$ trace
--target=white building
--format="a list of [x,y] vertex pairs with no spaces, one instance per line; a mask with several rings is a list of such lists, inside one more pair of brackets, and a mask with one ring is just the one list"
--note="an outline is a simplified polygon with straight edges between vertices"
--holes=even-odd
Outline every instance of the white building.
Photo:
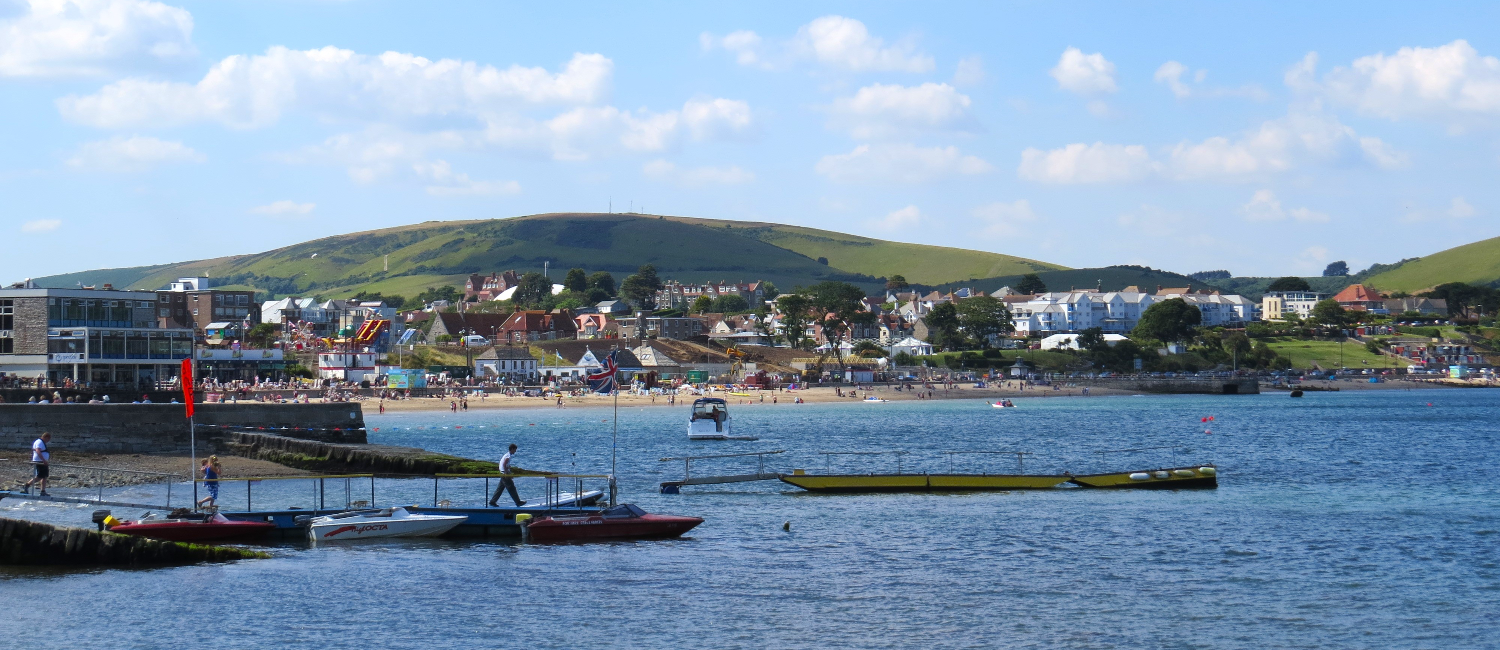
[[893,357],[898,354],[905,353],[912,356],[922,356],[931,355],[935,352],[931,344],[912,337],[908,337],[889,346],[888,350]]
[[1042,293],[1025,302],[1012,303],[1012,320],[1017,333],[1023,335],[1052,332],[1075,332],[1099,326],[1107,333],[1119,333],[1131,331],[1139,321],[1141,314],[1154,302],[1151,296],[1128,286],[1126,290],[1115,292],[1077,291]]
[[1257,304],[1241,295],[1226,295],[1215,292],[1204,293],[1200,292],[1195,293],[1188,289],[1167,289],[1158,291],[1154,298],[1156,302],[1174,298],[1179,298],[1199,309],[1202,316],[1201,325],[1208,327],[1220,326],[1231,327],[1242,327],[1246,323],[1256,320]]
[[[1078,350],[1083,348],[1076,342],[1080,335],[1075,333],[1056,334],[1043,338],[1040,344],[1040,350]],[[1129,340],[1125,336],[1117,334],[1104,334],[1103,338],[1106,344],[1112,347],[1122,341]]]
[[1261,317],[1267,320],[1283,320],[1287,314],[1294,313],[1304,319],[1310,317],[1313,307],[1319,302],[1328,298],[1328,294],[1313,292],[1294,291],[1296,292],[1269,292],[1264,295],[1261,302]]

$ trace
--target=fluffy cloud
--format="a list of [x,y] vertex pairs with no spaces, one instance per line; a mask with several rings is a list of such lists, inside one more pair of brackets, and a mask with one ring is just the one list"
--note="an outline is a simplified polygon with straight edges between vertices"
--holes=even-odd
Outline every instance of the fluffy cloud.
[[992,236],[1013,237],[1022,235],[1038,218],[1027,200],[1022,199],[1010,203],[1002,202],[994,202],[974,208],[973,214],[985,224],[985,233]]
[[1058,83],[1060,88],[1082,95],[1102,93],[1112,93],[1118,90],[1114,77],[1115,65],[1103,57],[1101,53],[1085,55],[1078,48],[1070,47],[1065,50],[1058,63],[1049,73]]
[[1102,183],[1138,180],[1156,172],[1161,166],[1152,160],[1144,145],[1119,145],[1097,142],[1091,145],[1076,143],[1048,151],[1029,148],[1024,151],[1018,173],[1022,179],[1038,182],[1061,184]]
[[167,141],[145,136],[118,136],[111,139],[84,143],[66,163],[74,168],[120,172],[143,171],[158,164],[179,163],[200,163],[206,160],[205,156],[179,142]]
[[1500,60],[1492,56],[1482,56],[1466,40],[1457,40],[1439,47],[1404,47],[1392,55],[1376,54],[1358,58],[1348,66],[1337,66],[1327,73],[1319,85],[1313,81],[1317,59],[1316,54],[1310,54],[1287,74],[1288,85],[1305,90],[1318,90],[1335,103],[1351,106],[1366,114],[1392,119],[1427,118],[1457,126],[1476,120],[1491,120],[1500,115]]
[[924,220],[924,216],[916,205],[909,205],[889,213],[882,218],[874,222],[874,226],[881,230],[894,232],[919,226]]
[[980,174],[991,171],[994,167],[976,156],[961,154],[956,147],[937,147],[925,148],[910,144],[866,144],[857,147],[849,153],[825,156],[816,165],[815,170],[833,181],[842,183],[885,182],[921,183],[944,177]]
[[746,134],[752,127],[752,115],[748,102],[718,98],[691,100],[685,103],[681,111],[682,120],[695,140],[730,139]]
[[1293,113],[1286,117],[1265,122],[1259,129],[1234,137],[1216,136],[1200,141],[1184,141],[1171,148],[1162,159],[1157,159],[1142,145],[1120,145],[1097,142],[1092,145],[1076,143],[1048,151],[1029,148],[1023,152],[1019,173],[1022,179],[1052,183],[1097,183],[1139,180],[1152,176],[1175,180],[1248,180],[1283,172],[1300,165],[1317,163],[1335,165],[1366,164],[1388,169],[1405,166],[1405,157],[1377,138],[1359,135],[1330,115],[1314,113]]
[[1477,210],[1462,197],[1453,197],[1446,215],[1455,219],[1463,219],[1471,217],[1477,214]]
[[717,167],[678,168],[675,164],[664,160],[656,160],[646,164],[641,171],[645,176],[654,180],[688,186],[739,184],[751,182],[756,178],[754,174],[737,166]]
[[1191,70],[1185,65],[1176,61],[1168,61],[1158,68],[1153,77],[1155,81],[1166,85],[1179,100],[1192,96],[1213,97],[1239,96],[1262,101],[1268,98],[1266,92],[1257,85],[1248,84],[1239,88],[1229,88],[1207,87],[1201,85],[1207,77],[1207,71],[1200,69],[1192,73],[1190,82],[1183,79]]
[[767,44],[756,32],[742,30],[720,37],[707,33],[700,35],[700,44],[705,51],[723,49],[734,54],[737,62],[743,65],[769,68],[780,67],[794,61],[809,60],[830,68],[854,72],[928,72],[935,68],[933,57],[917,51],[912,43],[902,42],[887,46],[883,39],[871,35],[862,21],[835,15],[816,19],[801,27],[790,41]]
[[12,3],[15,15],[0,19],[0,76],[96,75],[118,69],[183,60],[197,54],[191,43],[193,20],[186,10],[144,0],[22,0]]
[[315,203],[299,203],[289,200],[280,200],[269,204],[251,208],[248,213],[275,216],[300,216],[310,214],[315,208]]
[[960,86],[973,86],[982,83],[987,77],[984,67],[982,57],[978,55],[973,55],[962,59],[958,62],[953,79],[954,84]]
[[847,129],[853,137],[864,139],[885,137],[916,131],[950,130],[965,131],[977,130],[978,125],[970,113],[971,99],[948,84],[930,82],[915,86],[875,84],[861,88],[852,96],[837,99],[831,108],[833,119],[828,126],[842,130]]
[[426,118],[456,115],[480,118],[512,111],[520,105],[592,104],[607,96],[614,63],[600,54],[576,54],[560,73],[515,65],[507,69],[452,59],[433,60],[391,51],[375,57],[332,47],[301,51],[277,46],[260,55],[227,57],[218,63],[196,84],[130,78],[108,85],[93,95],[65,97],[57,101],[60,111],[69,120],[105,129],[137,125],[163,126],[196,122],[216,122],[235,128],[256,128],[277,122],[283,113],[298,108],[326,118]]
[[1263,189],[1255,192],[1250,201],[1241,207],[1241,212],[1247,220],[1262,222],[1283,221],[1289,216],[1296,221],[1309,222],[1325,222],[1330,219],[1329,215],[1303,207],[1284,210],[1280,201],[1271,190]]
[[417,176],[430,182],[426,187],[427,194],[440,197],[509,194],[515,194],[521,192],[521,186],[515,181],[475,181],[466,174],[453,171],[450,164],[443,160],[413,164],[413,170]]
[[32,234],[48,232],[55,230],[60,226],[62,222],[56,219],[43,219],[28,221],[22,224],[20,229],[24,233]]

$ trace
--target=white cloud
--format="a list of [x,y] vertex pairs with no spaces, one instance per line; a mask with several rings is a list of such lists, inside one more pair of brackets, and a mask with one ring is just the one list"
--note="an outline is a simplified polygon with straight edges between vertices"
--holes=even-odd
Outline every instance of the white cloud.
[[833,181],[846,183],[887,182],[922,183],[948,176],[983,174],[993,169],[989,163],[975,156],[961,154],[956,147],[921,147],[911,144],[866,144],[857,147],[849,153],[825,156],[816,165],[815,170]]
[[1092,145],[1077,143],[1045,152],[1031,147],[1023,151],[1018,174],[1023,179],[1038,182],[1062,184],[1101,183],[1140,180],[1155,172],[1159,165],[1153,161],[1145,147],[1138,145],[1117,145],[1097,142]]
[[737,137],[748,132],[752,126],[752,113],[746,101],[719,98],[689,100],[684,105],[681,112],[683,122],[696,140]]
[[1319,265],[1325,262],[1329,256],[1329,252],[1327,248],[1322,246],[1315,245],[1305,248],[1299,255],[1300,259],[1307,263]]
[[874,223],[875,228],[886,231],[898,231],[919,226],[925,219],[919,208],[914,205],[909,205],[889,213]]
[[315,202],[299,203],[289,200],[280,200],[269,204],[251,208],[249,212],[253,214],[259,214],[273,216],[300,216],[310,214],[315,208]]
[[1181,79],[1182,75],[1189,70],[1186,66],[1176,61],[1168,61],[1158,68],[1154,75],[1154,80],[1158,83],[1165,83],[1177,98],[1185,98],[1192,94],[1191,90]]
[[442,159],[429,162],[418,163],[412,166],[417,176],[430,182],[425,189],[428,194],[441,197],[510,194],[518,194],[522,189],[517,181],[475,181],[466,174],[453,171],[450,164]]
[[831,109],[833,120],[829,123],[830,128],[849,131],[853,137],[864,139],[886,137],[916,131],[932,131],[943,130],[974,131],[979,127],[969,111],[972,100],[948,84],[928,82],[915,87],[879,83],[861,88],[852,96],[836,99]]
[[1331,218],[1327,214],[1302,207],[1284,210],[1280,201],[1271,190],[1263,189],[1255,192],[1250,201],[1241,207],[1241,212],[1248,221],[1266,222],[1283,221],[1289,216],[1294,220],[1304,222],[1327,222]]
[[1078,48],[1070,47],[1065,50],[1056,66],[1050,70],[1050,74],[1058,83],[1060,88],[1082,95],[1101,93],[1112,93],[1118,90],[1114,77],[1115,65],[1103,57],[1102,53],[1085,55]]
[[56,219],[42,219],[40,220],[34,220],[26,222],[21,225],[21,232],[33,234],[54,231],[60,226],[62,222]]
[[984,67],[982,57],[978,55],[961,58],[957,65],[953,79],[954,86],[973,86],[983,83],[987,77]]
[[1403,166],[1406,158],[1378,138],[1358,136],[1354,130],[1327,114],[1294,112],[1286,117],[1265,122],[1259,129],[1236,138],[1212,137],[1196,143],[1184,141],[1175,146],[1170,153],[1171,176],[1179,180],[1244,177],[1282,172],[1302,163],[1319,162],[1338,165],[1365,162],[1385,169]]
[[1207,70],[1200,69],[1192,73],[1192,82],[1184,81],[1183,76],[1192,71],[1185,65],[1176,61],[1168,61],[1158,68],[1154,75],[1154,81],[1167,85],[1177,99],[1183,99],[1191,96],[1210,97],[1244,97],[1260,101],[1266,100],[1268,96],[1264,89],[1254,84],[1247,84],[1238,88],[1207,87],[1202,85],[1207,76]]
[[607,96],[614,63],[600,54],[575,54],[562,71],[553,74],[541,68],[511,67],[507,69],[452,59],[433,60],[392,51],[374,57],[331,47],[301,51],[276,46],[261,55],[228,57],[213,66],[196,84],[130,78],[108,85],[93,95],[64,97],[57,101],[60,112],[69,120],[106,129],[137,125],[162,126],[207,121],[238,128],[255,128],[275,123],[284,112],[298,108],[328,119],[370,118],[428,118],[455,115],[483,118],[514,110],[519,105],[592,104]]
[[756,178],[754,174],[737,166],[717,167],[678,168],[675,164],[664,160],[655,160],[644,165],[642,172],[645,176],[654,180],[688,186],[740,184],[751,182]]
[[81,146],[66,163],[74,168],[120,172],[143,171],[157,164],[180,163],[200,163],[206,160],[205,156],[179,142],[166,141],[146,136],[118,136],[110,139],[86,143]]
[[1447,215],[1452,218],[1457,219],[1464,219],[1477,215],[1477,210],[1462,197],[1454,197],[1451,202]]
[[1492,56],[1482,56],[1466,41],[1461,39],[1438,47],[1403,47],[1393,55],[1375,54],[1355,59],[1349,67],[1337,66],[1325,75],[1321,84],[1314,85],[1312,81],[1317,60],[1315,53],[1307,56],[1288,76],[1288,83],[1300,89],[1318,89],[1335,103],[1354,107],[1363,113],[1390,119],[1423,118],[1447,123],[1455,127],[1477,120],[1491,120],[1500,115],[1500,60]]
[[114,70],[187,60],[197,53],[190,41],[194,21],[187,10],[143,0],[20,0],[6,3],[17,13],[0,19],[0,76],[46,76],[99,75]]
[[1039,219],[1026,199],[1022,199],[1010,203],[1002,202],[994,202],[974,208],[973,215],[986,224],[985,233],[992,236],[1015,237],[1024,234],[1030,225]]
[[707,32],[700,35],[700,45],[704,50],[723,49],[734,54],[739,64],[767,68],[783,67],[793,61],[810,60],[830,68],[854,72],[928,72],[935,68],[932,56],[917,51],[913,43],[904,41],[887,46],[883,39],[870,35],[866,26],[859,20],[833,15],[818,18],[801,27],[793,38],[787,41],[767,44],[756,32],[745,30],[733,32],[721,38]]

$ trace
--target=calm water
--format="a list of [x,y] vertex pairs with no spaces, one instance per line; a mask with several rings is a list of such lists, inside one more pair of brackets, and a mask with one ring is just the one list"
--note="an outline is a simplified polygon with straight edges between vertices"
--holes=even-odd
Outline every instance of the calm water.
[[[559,546],[436,541],[274,548],[275,559],[225,565],[127,571],[0,571],[0,636],[8,647],[320,647],[466,648],[517,645],[540,647],[691,647],[1472,648],[1500,646],[1500,489],[1500,450],[1496,430],[1500,392],[1454,390],[1220,397],[1133,397],[1016,400],[1023,408],[1001,411],[977,401],[732,407],[739,433],[761,435],[758,442],[688,443],[684,434],[686,407],[621,410],[620,466],[626,498],[650,510],[708,517],[690,538],[675,541]],[[1217,491],[1154,492],[1058,491],[948,495],[817,496],[768,482],[657,495],[656,483],[681,476],[681,463],[658,463],[660,456],[788,449],[771,467],[823,469],[818,451],[908,450],[905,469],[947,470],[947,450],[1022,449],[1037,452],[1027,472],[1125,469],[1171,463],[1169,450],[1099,456],[1095,450],[1181,444],[1183,462],[1214,461],[1222,468]],[[522,466],[602,474],[609,464],[608,409],[371,417],[372,440],[491,459],[514,440]],[[89,509],[7,503],[0,513],[87,525]],[[380,500],[431,501],[431,481],[381,481]],[[834,465],[853,472],[894,470],[893,458],[843,458]],[[305,502],[304,488],[277,486],[262,489],[269,506]],[[1010,471],[1015,460],[969,457],[957,469]],[[443,498],[478,503],[480,486],[445,484]],[[753,467],[724,462],[725,474]],[[116,496],[149,497],[138,487]]]

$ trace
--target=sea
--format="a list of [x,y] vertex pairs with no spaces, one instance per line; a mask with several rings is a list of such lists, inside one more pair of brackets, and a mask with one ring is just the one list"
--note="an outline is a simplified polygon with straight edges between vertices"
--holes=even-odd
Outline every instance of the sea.
[[[479,410],[369,416],[370,441],[496,460],[512,442],[518,465],[530,469],[606,475],[614,449],[622,499],[653,512],[700,516],[707,521],[681,540],[528,545],[519,541],[395,540],[317,546],[289,542],[268,546],[272,559],[145,570],[0,568],[0,638],[6,648],[1500,648],[1500,390],[1345,391],[1251,396],[1017,397],[1015,409],[994,409],[981,399],[839,404],[731,404],[733,433],[756,441],[691,442],[686,439],[688,407]],[[1218,490],[1114,491],[1069,489],[962,494],[811,495],[778,481],[685,487],[680,495],[660,495],[658,484],[683,477],[684,462],[661,459],[733,453],[782,451],[764,457],[765,471],[1087,473],[1213,463],[1220,469]],[[0,515],[88,526],[90,506],[0,501]],[[313,498],[307,481],[266,481],[252,487],[256,507],[306,505]],[[376,504],[432,503],[432,479],[379,479]],[[759,470],[757,458],[704,459],[691,464],[693,475],[741,474]],[[456,479],[440,483],[438,497],[456,505],[479,505],[483,481]],[[106,491],[117,501],[161,498],[162,485]],[[244,487],[226,483],[221,499],[233,509]],[[521,481],[522,498],[539,498],[541,481]],[[324,499],[345,497],[345,485],[326,487]],[[369,482],[350,484],[350,495],[369,491]]]

